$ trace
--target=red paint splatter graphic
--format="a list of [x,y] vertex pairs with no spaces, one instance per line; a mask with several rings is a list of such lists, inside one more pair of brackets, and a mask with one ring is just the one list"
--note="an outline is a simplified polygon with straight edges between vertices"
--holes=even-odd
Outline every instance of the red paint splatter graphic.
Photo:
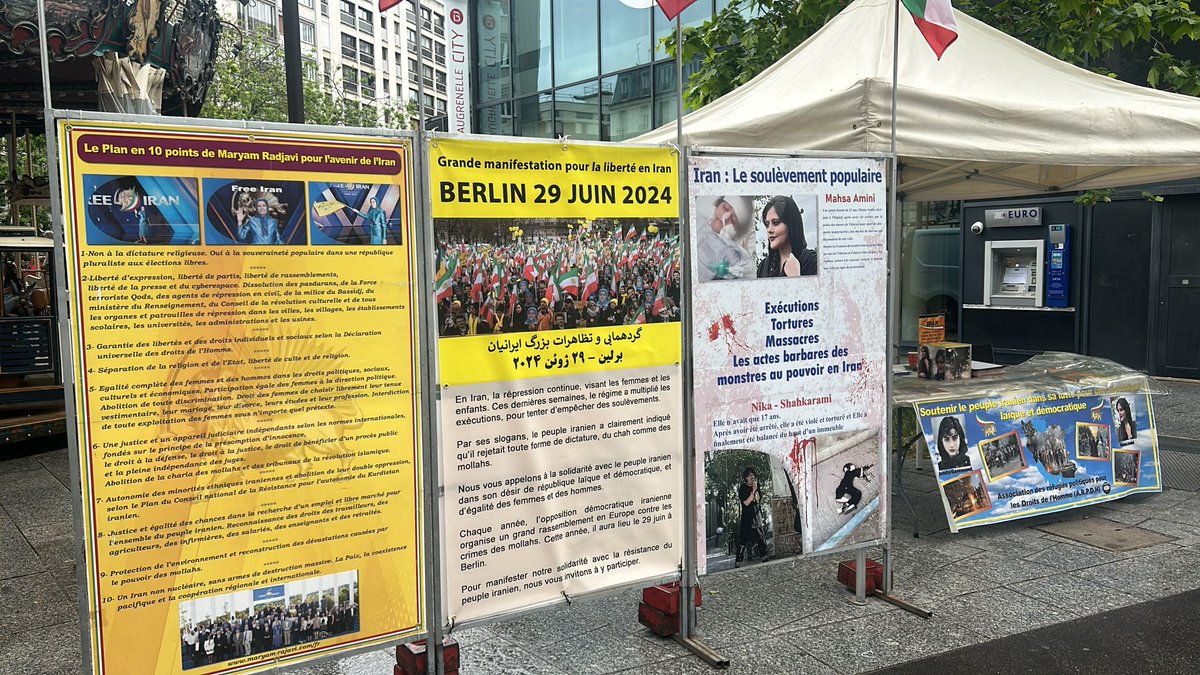
[[850,395],[850,399],[852,403],[863,403],[870,400],[871,396],[883,382],[873,382],[873,376],[875,369],[869,360],[862,358],[859,362],[859,367],[858,376],[851,388]]
[[791,466],[792,471],[797,475],[802,475],[806,450],[811,449],[815,451],[816,439],[813,437],[802,439],[793,435],[793,446],[788,456]]
[[709,341],[715,341],[723,336],[725,339],[728,351],[732,354],[735,346],[744,350],[748,349],[747,345],[737,336],[737,331],[734,321],[730,315],[726,314],[721,317],[719,321],[714,321],[708,329]]

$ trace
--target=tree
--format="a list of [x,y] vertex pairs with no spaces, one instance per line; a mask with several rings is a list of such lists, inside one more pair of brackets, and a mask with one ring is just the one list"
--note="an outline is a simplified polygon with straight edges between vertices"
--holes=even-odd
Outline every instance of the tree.
[[[1130,82],[1191,95],[1200,95],[1200,67],[1188,57],[1200,53],[1200,15],[1184,1],[1086,0],[955,0],[954,7],[1066,62]],[[749,80],[795,48],[845,7],[851,0],[735,0],[705,24],[683,30],[683,60],[701,60],[684,91],[689,106],[698,107],[723,95]],[[669,53],[675,55],[673,34],[664,40]]]
[[[287,103],[284,91],[285,74],[282,45],[268,32],[262,30],[245,35],[241,44],[224,39],[201,116],[207,118],[283,122],[287,121]],[[326,82],[320,76],[304,78],[305,123],[330,126],[409,128],[417,117],[415,102],[401,103],[386,99],[363,104],[350,98],[335,76]]]

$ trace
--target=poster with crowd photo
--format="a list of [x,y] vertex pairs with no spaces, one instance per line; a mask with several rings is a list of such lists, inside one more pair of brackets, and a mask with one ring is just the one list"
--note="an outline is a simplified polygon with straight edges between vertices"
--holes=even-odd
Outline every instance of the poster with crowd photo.
[[309,195],[322,196],[331,184],[372,186],[343,203],[370,214],[371,196],[379,196],[390,228],[411,234],[409,141],[300,132],[70,120],[59,125],[72,323],[63,340],[75,363],[74,410],[86,586],[82,598],[91,658],[84,669],[97,673],[246,673],[267,671],[419,634],[424,618],[420,472],[415,385],[417,368],[411,245],[371,246],[363,215],[346,213],[349,236],[338,246],[309,243]]
[[688,161],[693,283],[692,288],[696,445],[703,464],[696,466],[700,570],[713,572],[771,559],[820,552],[879,540],[884,537],[887,479],[883,458],[888,405],[885,397],[887,370],[886,316],[887,266],[884,162],[877,158],[782,158],[695,154]]
[[920,403],[915,408],[936,470],[951,531],[1119,499],[1131,493],[1161,491],[1157,443],[1150,396],[1144,392],[1081,396],[1033,392],[1002,397]]
[[442,529],[445,613],[460,622],[490,617],[594,591],[676,574],[682,558],[682,411],[677,156],[670,149],[571,144],[438,139],[430,143],[432,209],[436,259],[435,302],[440,335],[438,349],[441,402],[440,471],[443,482]]

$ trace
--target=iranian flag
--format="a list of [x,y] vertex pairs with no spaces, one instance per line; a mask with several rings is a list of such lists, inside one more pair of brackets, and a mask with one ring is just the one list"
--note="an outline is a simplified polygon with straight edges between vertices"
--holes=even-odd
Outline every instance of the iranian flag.
[[646,313],[646,308],[644,304],[640,304],[638,312],[634,318],[633,324],[644,324],[647,322]]
[[440,302],[452,296],[453,292],[453,283],[457,261],[455,257],[451,256],[447,259],[442,260],[439,269],[435,282],[435,301]]
[[472,286],[471,295],[471,300],[478,303],[481,299],[485,281],[482,270],[477,267],[476,270],[476,275]]
[[939,60],[945,51],[958,37],[957,28],[950,0],[901,0],[906,9],[912,14],[916,26],[930,46]]
[[636,228],[632,225],[630,225],[627,233],[624,238],[626,242],[632,240],[636,235]]
[[582,300],[586,302],[590,296],[598,291],[598,275],[596,269],[591,270],[585,280],[582,292]]
[[665,308],[665,284],[659,284],[654,302],[652,308],[652,314],[655,316],[659,316],[660,312]]
[[562,273],[557,280],[557,285],[563,294],[569,293],[574,296],[579,297],[578,288],[579,280],[577,271],[571,270]]

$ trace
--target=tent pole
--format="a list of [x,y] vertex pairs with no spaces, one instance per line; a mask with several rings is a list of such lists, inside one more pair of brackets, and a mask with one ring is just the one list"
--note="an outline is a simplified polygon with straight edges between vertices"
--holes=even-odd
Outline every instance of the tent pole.
[[[685,407],[684,416],[684,475],[684,512],[685,518],[684,555],[681,572],[680,629],[679,634],[686,640],[693,638],[695,623],[692,600],[693,588],[693,529],[690,525],[694,517],[691,476],[692,472],[690,437],[691,421],[694,417],[690,400],[691,379],[686,352],[690,347],[690,332],[683,329],[682,357]],[[675,16],[675,48],[676,92],[676,149],[679,162],[679,190],[677,194],[680,207],[680,245],[683,251],[690,251],[690,235],[687,215],[686,188],[687,162],[683,149],[683,85],[682,32],[681,13]],[[690,298],[690,267],[680,265],[687,268],[681,276],[684,282],[685,297]],[[690,300],[682,317],[684,327],[690,326]]]
[[[888,248],[887,357],[885,400],[888,410],[886,431],[887,459],[891,462],[893,451],[892,444],[895,438],[897,417],[892,411],[893,375],[891,365],[895,356],[898,339],[897,319],[899,315],[898,306],[899,269],[900,215],[897,145],[897,110],[900,0],[892,3],[893,23],[891,107],[890,114],[890,193],[889,208],[890,214],[887,236]],[[891,487],[889,483],[885,497],[889,503],[884,526],[883,566],[883,592],[886,596],[892,592],[893,564],[891,548],[892,521],[892,510],[890,506],[890,495]]]

